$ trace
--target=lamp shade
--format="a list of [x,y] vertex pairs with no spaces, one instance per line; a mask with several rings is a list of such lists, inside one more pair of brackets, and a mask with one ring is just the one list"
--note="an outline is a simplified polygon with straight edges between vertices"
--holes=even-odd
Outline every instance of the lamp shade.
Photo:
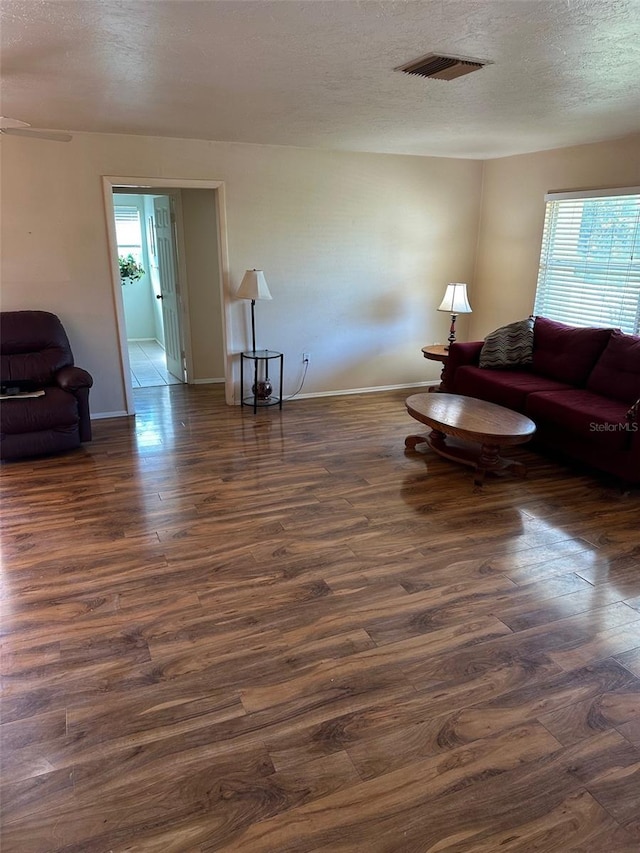
[[246,271],[236,295],[240,298],[254,300],[271,300],[272,298],[263,271],[254,269]]
[[446,288],[444,297],[440,305],[437,310],[454,314],[473,313],[467,297],[467,285],[464,283],[449,283]]

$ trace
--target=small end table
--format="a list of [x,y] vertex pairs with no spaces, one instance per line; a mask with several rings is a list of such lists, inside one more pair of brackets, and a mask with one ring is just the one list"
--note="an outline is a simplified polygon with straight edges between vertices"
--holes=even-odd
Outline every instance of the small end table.
[[[284,357],[282,353],[265,349],[241,352],[240,376],[241,406],[252,406],[254,415],[259,407],[267,407],[277,405],[282,409],[283,367]],[[250,395],[245,396],[244,364],[246,359],[253,362],[253,382]],[[279,385],[275,394],[269,374],[269,363],[272,359],[279,363]]]
[[427,390],[430,392],[445,392],[444,377],[444,373],[449,354],[448,347],[442,345],[423,346],[422,351],[423,355],[426,359],[442,363],[443,366],[441,372],[439,386],[432,386]]

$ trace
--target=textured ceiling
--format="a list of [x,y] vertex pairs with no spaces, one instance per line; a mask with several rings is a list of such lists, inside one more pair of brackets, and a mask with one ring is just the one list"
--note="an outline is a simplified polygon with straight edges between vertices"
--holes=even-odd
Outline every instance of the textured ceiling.
[[[298,0],[1,0],[2,113],[41,128],[140,134],[363,151],[475,158],[488,158],[613,138],[640,131],[640,0]],[[450,82],[432,81],[395,72],[394,68],[433,51],[493,61],[487,68]]]

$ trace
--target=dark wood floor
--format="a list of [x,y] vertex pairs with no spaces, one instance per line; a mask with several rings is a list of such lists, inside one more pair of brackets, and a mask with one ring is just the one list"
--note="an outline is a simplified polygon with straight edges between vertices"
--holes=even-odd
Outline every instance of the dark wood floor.
[[640,495],[545,458],[524,446],[512,454],[529,465],[528,479],[494,478],[474,492],[471,471],[435,456],[404,451],[404,436],[416,431],[402,404],[409,391],[289,402],[282,411],[227,408],[218,389],[176,386],[136,391],[137,419],[95,422],[95,441],[80,451],[44,460],[7,464],[2,469],[3,520],[2,757],[2,853],[135,851],[401,853],[637,853],[640,848]]

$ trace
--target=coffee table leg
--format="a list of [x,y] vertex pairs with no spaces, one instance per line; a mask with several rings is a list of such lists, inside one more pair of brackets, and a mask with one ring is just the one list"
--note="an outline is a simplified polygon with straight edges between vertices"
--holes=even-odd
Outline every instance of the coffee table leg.
[[477,464],[474,480],[474,485],[482,485],[487,471],[493,471],[497,470],[501,467],[499,451],[499,446],[495,444],[482,444]]
[[[447,451],[446,440],[446,434],[440,431],[433,430],[427,435],[410,435],[405,438],[405,448],[412,450],[419,450],[419,452],[425,452],[429,446],[438,452],[442,453]],[[424,447],[419,447],[419,445],[424,445]]]
[[446,443],[446,434],[440,430],[433,429],[429,436],[429,444],[436,452],[440,452],[442,454],[449,453],[449,449]]
[[480,454],[477,463],[474,484],[479,486],[482,485],[486,472],[492,472],[507,471],[520,477],[526,476],[526,467],[523,463],[500,457],[500,445],[490,444],[482,444]]
[[500,456],[500,445],[487,443],[481,445],[479,453],[476,447],[455,445],[450,447],[447,443],[447,434],[439,430],[433,429],[428,436],[422,435],[410,435],[405,438],[405,448],[423,453],[430,447],[441,456],[474,467],[474,485],[479,487],[483,485],[486,473],[498,473],[507,471],[520,477],[526,476],[527,470],[523,463],[510,459],[506,459]]
[[425,445],[426,450],[428,440],[425,435],[410,435],[405,438],[405,449],[416,450],[419,445]]

